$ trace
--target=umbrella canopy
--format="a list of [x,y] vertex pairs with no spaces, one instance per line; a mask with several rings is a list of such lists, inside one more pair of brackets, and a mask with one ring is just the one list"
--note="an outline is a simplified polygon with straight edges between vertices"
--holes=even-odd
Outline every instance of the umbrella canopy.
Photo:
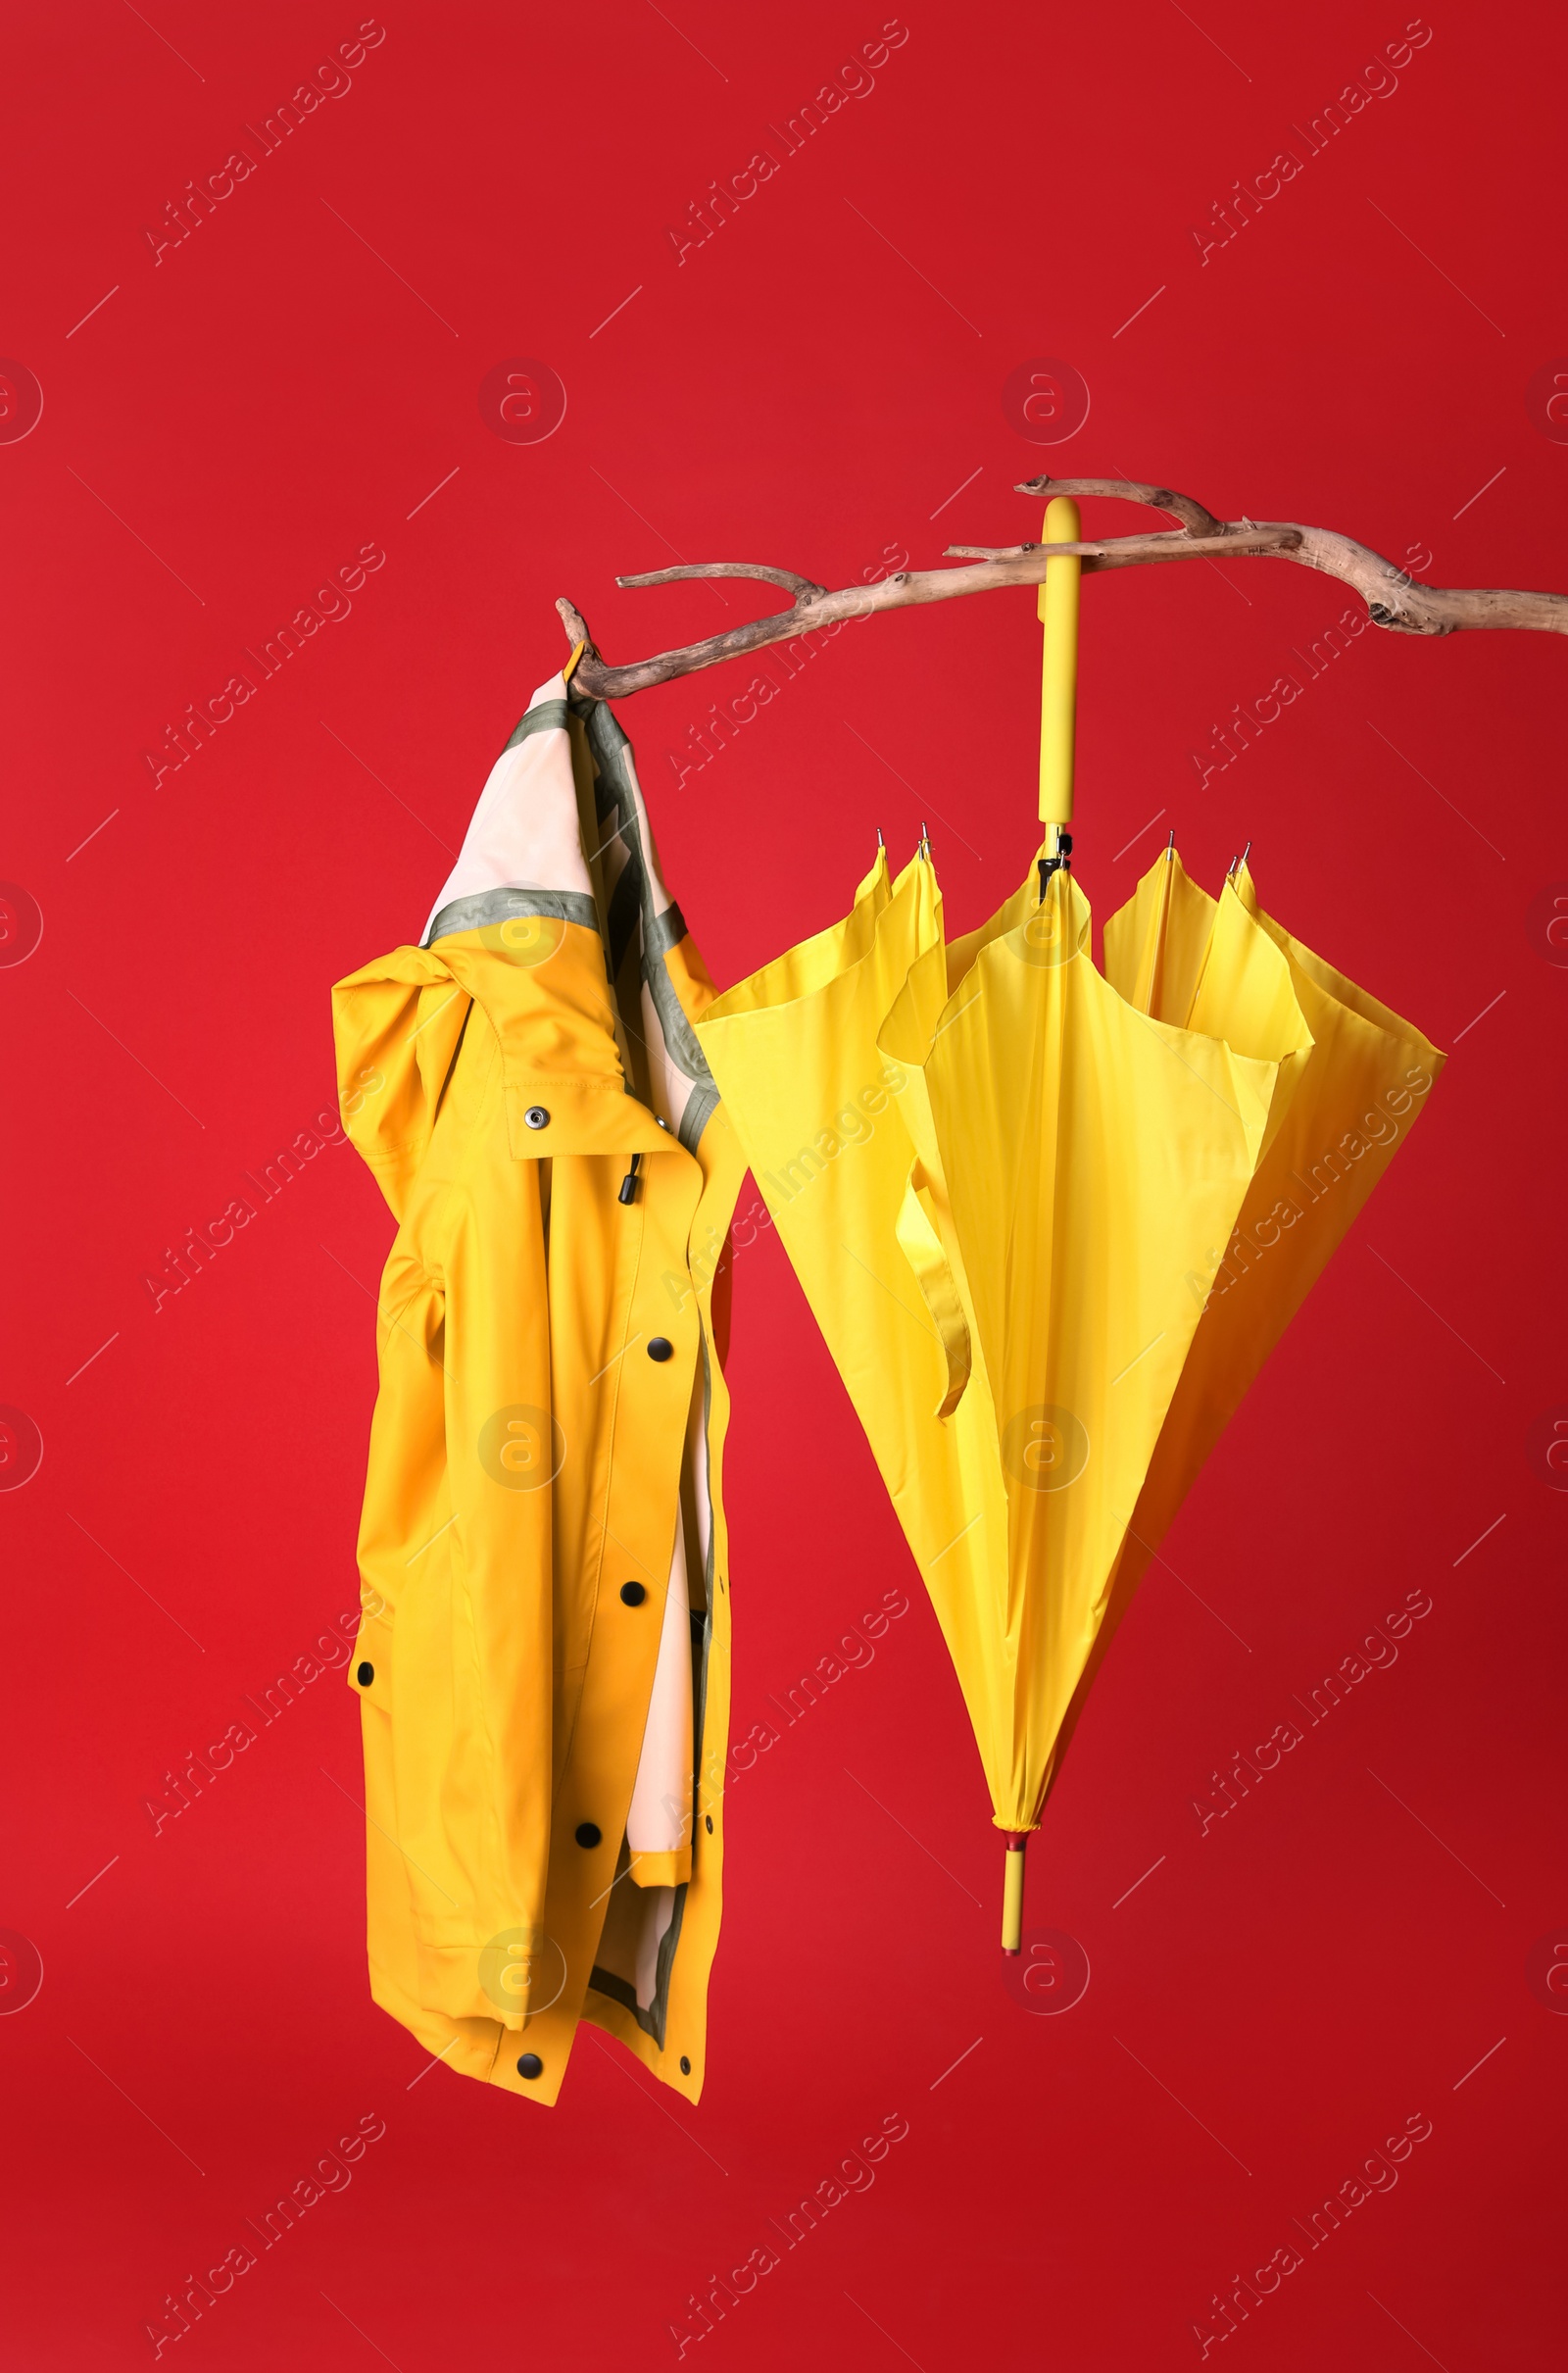
[[1138,1008],[1169,1022],[1192,1018],[1200,988],[1222,1032],[1227,1019],[1211,999],[1214,936],[1233,903],[1254,920],[1284,958],[1312,1043],[1280,1128],[1263,1155],[1228,1243],[1208,1250],[1204,1309],[1124,1541],[1100,1631],[1061,1732],[1064,1747],[1121,1617],[1196,1477],[1252,1382],[1418,1117],[1446,1058],[1419,1031],[1317,957],[1261,912],[1244,860],[1216,903],[1186,874],[1172,847],[1143,879],[1134,897],[1105,926],[1105,976]]
[[[895,883],[880,853],[848,916],[717,1000],[696,1025],[720,1094],[867,1435],[954,1656],[1000,1826],[1014,1844],[1034,1828],[1099,1650],[1223,1424],[1402,1134],[1425,1090],[1406,1079],[1407,1109],[1369,1143],[1354,1113],[1401,1070],[1435,1077],[1436,1051],[1260,915],[1245,873],[1209,901],[1167,857],[1107,929],[1104,973],[1091,961],[1089,906],[1064,867],[1027,881],[981,930],[947,944],[935,868],[925,843]],[[1349,1132],[1363,1151],[1339,1154],[1341,1192],[1287,1184]],[[1022,1864],[1008,1860],[1010,1928],[1015,1945]]]

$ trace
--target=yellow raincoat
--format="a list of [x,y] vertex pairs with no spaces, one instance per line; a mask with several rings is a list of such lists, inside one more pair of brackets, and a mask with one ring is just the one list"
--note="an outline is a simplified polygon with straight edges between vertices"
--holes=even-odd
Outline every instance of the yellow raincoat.
[[654,2073],[695,2101],[703,2085],[708,1977],[718,1932],[729,1676],[728,1561],[719,1474],[727,1411],[714,1286],[743,1164],[690,1024],[713,992],[660,872],[628,742],[607,708],[570,699],[562,676],[540,690],[491,777],[421,947],[403,947],[333,990],[342,1114],[399,1221],[377,1305],[379,1376],[359,1550],[364,1616],[350,1679],[362,1702],[367,1800],[368,1952],[372,1997],[452,2069],[553,2103],[580,2016],[615,2034]]

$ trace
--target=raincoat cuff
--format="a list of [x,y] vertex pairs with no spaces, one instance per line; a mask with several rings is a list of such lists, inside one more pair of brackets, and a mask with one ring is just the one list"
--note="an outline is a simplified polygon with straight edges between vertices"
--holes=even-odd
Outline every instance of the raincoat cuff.
[[643,1852],[632,1856],[627,1873],[634,1884],[646,1890],[683,1885],[690,1881],[692,1873],[692,1854],[689,1843],[678,1849],[666,1852]]
[[521,2030],[529,2016],[529,1988],[525,1983],[508,1984],[505,1967],[493,1993],[485,1988],[481,1964],[486,1957],[478,1946],[438,1947],[417,1939],[418,2002],[426,2009],[452,2021],[482,2019],[512,2030]]

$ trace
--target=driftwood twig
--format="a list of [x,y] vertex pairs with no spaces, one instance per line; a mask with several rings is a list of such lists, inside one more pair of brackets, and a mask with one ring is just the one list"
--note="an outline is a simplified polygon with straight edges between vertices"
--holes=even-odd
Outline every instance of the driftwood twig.
[[1050,545],[1025,543],[1004,548],[950,546],[946,555],[969,565],[941,569],[898,572],[874,584],[832,591],[789,569],[740,563],[683,565],[615,580],[623,587],[648,587],[691,578],[753,577],[775,585],[793,596],[789,609],[642,661],[611,667],[601,657],[577,609],[564,598],[556,604],[570,642],[589,645],[573,676],[573,689],[592,698],[615,699],[842,620],[1004,587],[1040,583],[1053,554],[1081,555],[1084,572],[1195,559],[1281,558],[1339,578],[1360,596],[1374,624],[1401,633],[1439,637],[1462,628],[1508,628],[1568,633],[1568,596],[1545,592],[1427,586],[1360,543],[1333,531],[1290,522],[1221,521],[1194,499],[1162,487],[1110,478],[1052,478],[1042,475],[1016,488],[1029,496],[1113,497],[1142,503],[1179,519],[1179,528],[1117,538]]

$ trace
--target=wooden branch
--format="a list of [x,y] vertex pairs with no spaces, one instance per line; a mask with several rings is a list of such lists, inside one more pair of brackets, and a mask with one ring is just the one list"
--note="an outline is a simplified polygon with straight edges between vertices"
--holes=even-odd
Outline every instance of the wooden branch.
[[1179,519],[1188,532],[1197,538],[1230,533],[1228,526],[1197,501],[1170,489],[1117,479],[1081,478],[1054,480],[1044,475],[1014,487],[1019,493],[1050,496],[1059,494],[1134,500],[1149,507],[1164,511]]
[[772,583],[800,598],[822,596],[827,589],[814,581],[793,571],[754,564],[711,564],[708,565],[683,565],[638,575],[618,576],[615,583],[621,588],[638,588],[657,585],[691,577],[747,576]]
[[1053,555],[1081,555],[1084,573],[1195,559],[1281,558],[1340,579],[1365,602],[1371,622],[1396,632],[1438,637],[1464,628],[1503,628],[1568,633],[1568,596],[1556,593],[1425,586],[1370,549],[1333,531],[1287,522],[1221,521],[1194,499],[1168,489],[1121,479],[1041,477],[1022,483],[1015,491],[1037,498],[1056,494],[1126,499],[1164,511],[1183,521],[1179,528],[1111,539],[995,548],[949,546],[946,555],[970,565],[937,570],[900,571],[874,584],[830,591],[792,570],[742,563],[684,565],[616,580],[622,587],[644,587],[696,578],[753,577],[793,594],[789,609],[639,662],[616,667],[604,663],[578,611],[564,598],[556,604],[570,642],[589,645],[572,677],[573,690],[590,698],[614,699],[834,623],[974,593],[1040,583]]

